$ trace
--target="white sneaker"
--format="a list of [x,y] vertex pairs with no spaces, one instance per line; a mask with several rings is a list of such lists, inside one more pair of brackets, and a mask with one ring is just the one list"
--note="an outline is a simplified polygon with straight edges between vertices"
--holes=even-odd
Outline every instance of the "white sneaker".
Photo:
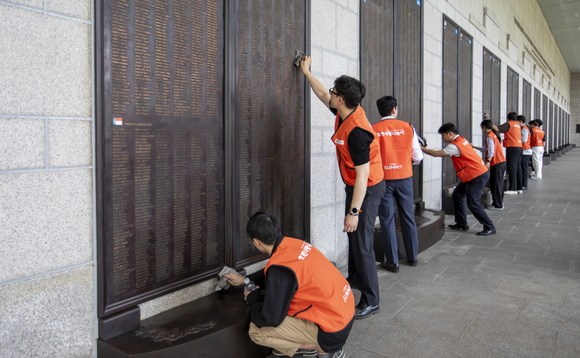
[[496,207],[493,205],[489,205],[488,204],[487,209],[494,210],[504,210],[504,209],[503,205],[502,207]]
[[523,190],[517,190],[517,192],[518,194],[522,194],[523,192]]
[[503,193],[506,195],[513,195],[517,194],[517,191],[513,191],[510,190],[506,191]]

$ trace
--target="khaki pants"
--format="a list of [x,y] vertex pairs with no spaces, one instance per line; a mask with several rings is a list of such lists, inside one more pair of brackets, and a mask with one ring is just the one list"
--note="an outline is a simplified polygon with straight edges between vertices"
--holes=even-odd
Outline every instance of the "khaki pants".
[[299,348],[301,344],[318,344],[317,338],[318,334],[318,326],[313,322],[289,316],[288,315],[278,327],[266,327],[258,328],[254,323],[250,323],[249,335],[253,342],[259,345],[273,348],[283,353],[288,356],[292,357]]

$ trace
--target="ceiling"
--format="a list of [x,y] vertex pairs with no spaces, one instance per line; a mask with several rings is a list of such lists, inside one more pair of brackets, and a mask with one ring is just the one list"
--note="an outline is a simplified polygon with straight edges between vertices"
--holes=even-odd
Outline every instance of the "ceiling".
[[580,0],[537,0],[539,5],[542,10],[563,57],[569,69],[570,73],[580,73]]

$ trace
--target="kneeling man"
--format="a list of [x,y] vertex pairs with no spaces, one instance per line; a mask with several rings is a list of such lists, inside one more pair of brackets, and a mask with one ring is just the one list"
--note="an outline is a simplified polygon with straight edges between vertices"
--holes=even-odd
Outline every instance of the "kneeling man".
[[[245,295],[251,311],[250,338],[257,344],[273,348],[274,355],[291,357],[296,354],[315,357],[342,358],[346,356],[342,349],[352,328],[355,311],[354,299],[349,283],[338,270],[322,253],[307,242],[282,235],[280,222],[272,213],[258,212],[249,219],[246,231],[253,245],[261,252],[270,256],[264,270],[250,275],[250,279],[266,290],[262,293],[259,288]],[[233,285],[242,285],[245,277],[235,274],[226,274],[229,283]]]

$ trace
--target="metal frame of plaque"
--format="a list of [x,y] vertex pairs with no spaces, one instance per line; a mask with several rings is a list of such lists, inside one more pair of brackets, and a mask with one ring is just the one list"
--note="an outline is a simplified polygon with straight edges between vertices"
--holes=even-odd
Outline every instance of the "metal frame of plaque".
[[[361,79],[367,90],[366,95],[361,104],[365,109],[369,121],[374,124],[380,120],[375,101],[385,95],[393,95],[400,103],[399,115],[414,126],[418,134],[422,133],[423,53],[423,2],[416,0],[370,0],[361,2],[361,15],[360,28],[361,38],[360,47],[361,59],[360,63]],[[413,166],[413,179],[414,203],[422,202],[422,165]]]
[[103,318],[154,298],[216,276],[224,265],[240,268],[267,258],[249,243],[245,233],[245,224],[250,215],[260,209],[272,211],[281,218],[284,234],[309,240],[310,176],[310,155],[309,92],[299,70],[293,66],[295,50],[307,51],[310,47],[310,0],[96,0],[96,160],[99,317]]

